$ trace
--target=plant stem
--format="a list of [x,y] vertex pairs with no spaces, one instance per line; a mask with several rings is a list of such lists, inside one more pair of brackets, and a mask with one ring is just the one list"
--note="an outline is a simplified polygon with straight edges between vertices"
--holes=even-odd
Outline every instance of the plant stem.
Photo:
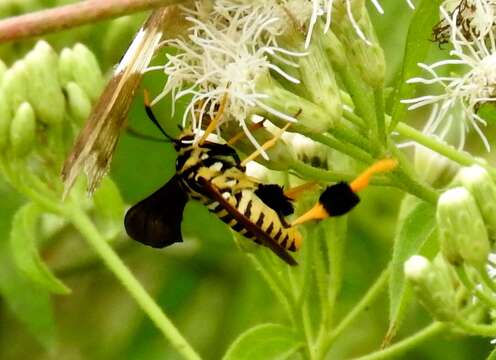
[[457,317],[454,322],[455,325],[468,334],[484,336],[485,337],[492,337],[496,336],[496,327],[492,325],[478,324],[472,323],[467,321],[461,317]]
[[467,273],[464,265],[454,267],[462,284],[478,298],[489,306],[489,307],[496,308],[496,299],[489,295],[481,289],[476,286],[470,278]]
[[467,166],[477,164],[483,167],[494,177],[496,177],[496,169],[487,165],[482,161],[478,160],[465,152],[456,150],[453,146],[447,144],[439,141],[432,137],[426,135],[410,126],[400,122],[397,125],[395,130],[401,135],[413,140],[418,143],[462,165]]
[[377,129],[377,133],[378,141],[383,147],[387,147],[387,141],[388,137],[386,131],[385,121],[384,104],[384,100],[383,87],[379,87],[374,89],[374,96],[376,113]]
[[383,350],[380,350],[361,357],[356,358],[353,360],[374,360],[390,358],[396,356],[396,357],[414,347],[434,336],[438,334],[447,328],[447,324],[439,322],[435,322],[420,331],[405,339]]
[[374,283],[369,289],[363,297],[354,307],[342,321],[338,324],[334,330],[325,337],[321,346],[322,354],[325,355],[334,341],[361,313],[363,311],[376,299],[387,284],[387,281],[389,277],[391,266],[388,266],[381,274]]
[[132,13],[166,6],[178,3],[185,2],[184,0],[114,0],[88,0],[73,4],[35,12],[6,19],[0,22],[0,43],[28,38],[41,35],[52,32],[56,32],[86,24],[126,15]]
[[71,206],[66,208],[65,215],[85,238],[92,247],[98,254],[106,265],[114,274],[143,310],[171,343],[176,350],[184,359],[193,360],[199,360],[201,358],[184,338],[153,299],[147,292],[98,231],[86,214],[73,203]]
[[[335,172],[314,167],[306,164],[300,161],[295,161],[290,164],[290,169],[296,172],[308,180],[315,180],[327,183],[343,181],[347,181],[349,182],[355,179],[356,175]],[[372,185],[383,186],[391,186],[395,185],[387,178],[380,176],[372,178],[371,183]]]

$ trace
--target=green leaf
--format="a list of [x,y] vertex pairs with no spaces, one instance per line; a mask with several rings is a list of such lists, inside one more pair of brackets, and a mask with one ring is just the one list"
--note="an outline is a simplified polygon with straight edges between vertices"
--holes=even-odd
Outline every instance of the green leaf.
[[284,326],[276,324],[262,324],[249,329],[238,337],[229,348],[222,360],[249,360],[253,359],[262,360],[281,360],[289,358],[293,354],[302,346],[293,330]]
[[123,222],[125,205],[118,188],[115,184],[109,177],[105,177],[102,181],[101,184],[95,193],[93,199],[95,207],[96,216],[94,220],[99,228],[102,232],[105,238],[111,239],[117,235],[123,228]]
[[36,244],[37,240],[37,234],[40,233],[38,225],[42,211],[38,206],[33,203],[28,203],[18,210],[13,219],[10,237],[10,245],[14,261],[18,268],[30,279],[41,287],[51,292],[58,294],[66,294],[70,293],[70,289],[58,279],[55,277],[41,258],[38,252]]
[[495,350],[494,348],[488,356],[486,360],[496,360],[496,347]]
[[56,334],[56,330],[52,306],[49,292],[44,289],[39,287],[27,278],[17,269],[9,255],[8,247],[5,241],[0,247],[0,294],[7,305],[16,317],[28,330],[42,346],[49,350],[55,346]]
[[411,84],[407,84],[406,81],[411,78],[419,75],[421,71],[417,64],[423,61],[427,56],[432,43],[430,40],[432,37],[432,28],[439,20],[439,7],[442,1],[440,0],[422,0],[417,6],[409,27],[405,49],[403,65],[394,96],[392,105],[393,107],[390,128],[394,129],[397,123],[406,116],[407,105],[400,102],[400,100],[412,97],[415,91],[415,86]]
[[402,208],[400,212],[400,220],[395,237],[392,261],[392,272],[390,278],[389,290],[390,302],[390,324],[386,340],[391,339],[395,334],[403,317],[405,309],[411,298],[410,290],[405,284],[403,266],[405,261],[410,257],[418,252],[424,243],[434,231],[436,225],[435,206],[429,203],[418,200],[412,201],[412,197],[406,197],[402,204]]

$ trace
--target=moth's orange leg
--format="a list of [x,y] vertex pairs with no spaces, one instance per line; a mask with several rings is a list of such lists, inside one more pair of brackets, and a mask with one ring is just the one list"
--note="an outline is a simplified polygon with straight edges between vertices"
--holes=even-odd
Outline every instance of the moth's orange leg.
[[312,220],[321,220],[331,216],[337,216],[345,214],[358,204],[359,199],[356,193],[367,187],[370,181],[371,177],[378,173],[390,172],[395,169],[398,163],[395,159],[385,159],[377,162],[364,171],[354,180],[350,184],[340,183],[328,187],[321,195],[318,202],[308,211],[292,222],[291,226],[299,225]]
[[390,172],[396,168],[398,164],[397,160],[393,159],[384,159],[380,160],[368,168],[364,171],[354,180],[350,184],[351,189],[355,192],[358,192],[362,190],[367,187],[373,175],[380,173]]
[[315,181],[311,181],[301,185],[291,188],[285,191],[284,194],[287,197],[293,200],[297,200],[300,195],[304,192],[313,189],[319,184]]
[[200,145],[202,145],[210,134],[216,129],[224,113],[226,105],[228,100],[228,95],[226,94],[228,93],[224,94],[220,102],[219,108],[217,112],[205,131],[199,142]]
[[246,158],[242,161],[241,165],[244,166],[250,161],[254,160],[255,159],[261,154],[262,150],[266,150],[274,146],[277,142],[277,141],[282,135],[289,127],[292,123],[287,123],[283,128],[279,129],[272,139],[269,140],[264,143],[260,148],[256,150]]
[[[234,145],[241,139],[245,136],[245,132],[244,131],[240,131],[234,135],[227,143],[228,145],[232,146]],[[248,127],[249,131],[255,131],[261,128],[263,128],[264,123],[266,119],[264,119],[256,123],[252,124]]]

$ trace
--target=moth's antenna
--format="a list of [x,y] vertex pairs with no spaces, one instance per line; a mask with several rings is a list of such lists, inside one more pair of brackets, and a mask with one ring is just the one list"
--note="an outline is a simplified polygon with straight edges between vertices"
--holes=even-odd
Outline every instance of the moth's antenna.
[[149,118],[153,123],[160,131],[169,141],[174,142],[176,139],[166,133],[165,131],[159,123],[151,107],[149,98],[149,94],[147,90],[144,90],[144,104],[146,113]]

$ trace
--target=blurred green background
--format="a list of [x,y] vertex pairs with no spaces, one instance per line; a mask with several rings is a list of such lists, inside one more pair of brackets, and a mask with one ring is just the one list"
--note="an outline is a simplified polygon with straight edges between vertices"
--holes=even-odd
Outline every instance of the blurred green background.
[[[198,204],[191,202],[186,209],[182,226],[185,242],[160,251],[143,247],[126,238],[119,242],[118,251],[124,260],[197,351],[206,359],[219,359],[233,340],[244,330],[259,323],[280,322],[283,317],[282,309],[247,257],[237,248],[227,227]],[[53,306],[57,329],[57,345],[48,353],[22,325],[4,302],[0,302],[0,359],[175,359],[179,358],[108,270],[94,257],[81,239],[62,234],[43,249],[43,257],[73,291],[71,295],[54,297]],[[338,318],[347,313],[380,273],[390,258],[395,224],[402,193],[384,188],[371,188],[366,191],[361,204],[349,218],[349,235],[346,253],[345,283],[338,304]],[[123,134],[113,161],[111,176],[117,183],[127,204],[132,204],[142,199],[167,181],[173,173],[175,154],[170,145],[144,141]],[[145,15],[80,28],[45,38],[58,50],[79,41],[90,47],[97,54],[103,69],[108,70],[120,57]],[[340,338],[329,355],[329,359],[342,359],[364,354],[379,348],[388,325],[387,296],[386,292]],[[380,17],[374,9],[370,11],[385,49],[388,63],[388,82],[393,84],[400,64],[406,30],[411,12],[402,0],[383,0],[386,15]],[[403,359],[483,359],[490,349],[489,341],[450,335],[435,338],[405,355]],[[17,276],[5,249],[13,213],[25,201],[0,179],[0,264],[0,278],[14,280]],[[0,18],[53,5],[55,1],[19,1],[0,0]],[[430,322],[430,318],[420,305],[414,304],[398,338],[411,333]],[[138,95],[129,117],[132,126],[148,134],[156,134],[155,128],[143,117],[142,98]],[[0,58],[9,65],[31,48],[33,41],[0,46]],[[142,86],[157,94],[164,81],[162,74],[149,73]],[[164,101],[156,110],[169,132],[175,132],[175,121],[170,120],[168,105]],[[158,56],[155,62],[163,63],[164,59]],[[22,291],[19,296],[32,296]]]

